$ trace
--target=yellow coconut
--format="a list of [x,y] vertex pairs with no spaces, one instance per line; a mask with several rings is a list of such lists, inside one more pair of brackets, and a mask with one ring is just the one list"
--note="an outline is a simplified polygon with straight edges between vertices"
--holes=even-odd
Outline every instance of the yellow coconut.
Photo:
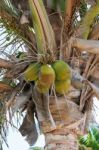
[[41,83],[49,87],[54,83],[55,79],[55,73],[52,67],[50,66],[52,65],[45,64],[47,65],[42,65],[41,70],[40,68],[39,80]]
[[48,93],[49,89],[51,88],[47,86],[49,85],[43,84],[38,80],[37,80],[35,84],[38,91],[43,94]]
[[53,64],[52,65],[53,69],[54,69],[56,76],[56,80],[60,80],[58,81],[62,80],[65,80],[70,79],[71,81],[71,70],[68,64],[63,61],[59,60],[57,61]]
[[31,63],[28,67],[24,73],[24,79],[27,81],[34,81],[38,79],[38,75],[41,65],[42,64],[36,63]]
[[55,81],[55,88],[56,92],[60,94],[64,94],[68,92],[70,88],[71,84],[71,80],[67,79],[69,80],[61,81]]

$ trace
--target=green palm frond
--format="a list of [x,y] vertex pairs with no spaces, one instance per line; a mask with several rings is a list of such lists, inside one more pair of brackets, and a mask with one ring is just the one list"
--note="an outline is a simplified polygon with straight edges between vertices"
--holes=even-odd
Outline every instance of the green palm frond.
[[80,17],[83,18],[87,12],[88,10],[87,5],[85,1],[86,0],[81,0],[80,5],[79,14],[80,12]]
[[[33,50],[34,49],[36,49],[35,46],[33,39],[34,35],[33,31],[29,25],[21,25],[19,20],[20,16],[20,11],[13,6],[10,0],[1,0],[0,3],[0,32],[1,30],[0,35],[0,49],[1,49],[0,53],[4,53],[6,52],[7,54],[6,49],[12,49],[13,51],[17,51],[19,49],[23,49],[23,48],[25,44],[27,45],[28,49],[34,53]],[[31,40],[29,39],[31,36]]]
[[0,38],[1,36],[0,41],[0,54],[3,55],[1,54],[5,55],[10,52],[9,51],[11,52],[10,55],[14,53],[13,52],[18,50],[18,48],[21,48],[24,44],[24,42],[20,37],[18,33],[18,32],[15,31],[11,29],[6,27],[4,23],[3,24],[2,20],[0,20]]
[[87,147],[91,147],[92,149],[93,150],[99,150],[99,127],[95,126],[97,127],[90,127],[89,130],[88,134],[80,138],[80,144],[82,144],[86,146]]
[[[14,21],[13,19],[13,21],[8,19],[8,20],[1,18],[0,19],[0,54],[5,55],[9,52],[8,51],[12,52],[9,54],[12,55],[13,53],[17,53],[15,52],[22,50],[20,51],[24,51],[25,50],[24,46],[27,45],[29,51],[32,51],[33,55],[35,54],[36,55],[34,51],[35,47],[35,44],[31,41],[29,39],[29,34],[31,34],[34,36],[32,31],[30,27],[23,25],[17,24],[15,19]],[[27,32],[28,34],[26,34],[26,32],[23,32],[26,30]]]
[[0,3],[0,8],[4,9],[5,10],[10,14],[15,17],[19,17],[21,13],[20,11],[13,6],[10,0],[1,0]]
[[82,35],[84,39],[87,39],[89,34],[91,30],[91,27],[94,22],[95,17],[98,15],[99,15],[99,5],[97,4],[93,6],[92,6],[86,14],[81,23],[81,27],[83,30],[83,31]]

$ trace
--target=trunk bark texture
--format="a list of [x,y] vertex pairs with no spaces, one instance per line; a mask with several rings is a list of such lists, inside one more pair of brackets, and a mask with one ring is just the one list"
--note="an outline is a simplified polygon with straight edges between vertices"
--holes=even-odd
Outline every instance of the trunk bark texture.
[[[65,98],[49,97],[49,105],[50,117],[46,117],[46,113],[46,111],[44,115],[44,108],[43,111],[43,119],[40,118],[42,118],[41,115],[38,115],[38,119],[40,124],[40,127],[42,131],[45,135],[46,144],[45,149],[46,150],[78,150],[78,143],[77,139],[78,135],[82,135],[82,134],[84,131],[85,122],[86,116],[82,113],[79,110],[79,106],[73,102],[68,100]],[[37,113],[40,114],[42,114],[42,109],[37,109]],[[37,103],[36,101],[36,108],[38,108]],[[53,127],[53,120],[55,125]],[[48,110],[47,112],[48,114]],[[50,124],[48,123],[50,122]],[[42,105],[43,107],[43,104]],[[47,110],[47,107],[46,108]],[[50,119],[51,118],[53,119]],[[48,121],[49,119],[49,122]]]
[[78,148],[77,137],[71,133],[68,132],[70,131],[65,131],[61,129],[59,130],[58,130],[54,132],[51,133],[47,133],[45,136],[46,140],[46,143],[45,150],[78,150]]
[[56,100],[55,100],[56,98],[55,97],[51,97],[50,100],[50,107],[51,113],[56,125],[56,129],[53,131],[52,131],[45,133],[45,137],[46,143],[45,150],[78,150],[79,148],[78,142],[77,138],[79,134],[80,135],[84,132],[85,120],[86,116],[82,114],[79,110],[79,109],[78,105],[77,105],[71,101],[67,101],[66,98],[59,98]]

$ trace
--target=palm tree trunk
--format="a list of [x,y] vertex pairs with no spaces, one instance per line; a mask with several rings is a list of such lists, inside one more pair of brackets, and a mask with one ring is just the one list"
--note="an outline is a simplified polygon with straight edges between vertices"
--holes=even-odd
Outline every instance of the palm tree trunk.
[[[83,133],[84,129],[85,116],[79,110],[79,106],[73,102],[71,101],[66,100],[66,98],[49,97],[49,103],[48,101],[48,96],[44,97],[41,97],[40,93],[39,95],[35,97],[40,99],[38,100],[40,101],[42,102],[42,106],[39,102],[39,106],[37,102],[38,101],[36,98],[36,102],[35,102],[37,110],[38,118],[41,130],[44,133],[46,142],[45,150],[78,150],[78,144],[77,137]],[[43,107],[43,101],[50,104],[49,105],[49,107],[47,111],[47,106],[45,107]],[[53,127],[53,123],[54,121],[54,125]],[[37,108],[41,107],[40,108],[40,109]],[[44,110],[45,108],[45,112]],[[48,113],[49,111],[49,115]]]
[[56,102],[55,99],[55,97],[51,98],[50,99],[50,107],[51,113],[55,122],[56,126],[56,128],[55,130],[48,133],[45,133],[45,137],[46,143],[45,150],[78,150],[78,144],[77,137],[83,133],[84,129],[85,116],[79,111],[78,105],[70,101],[66,101],[66,99],[64,98],[58,98]]
[[45,150],[78,150],[78,146],[77,137],[73,132],[68,129],[67,130],[65,126],[64,128],[56,129],[56,130],[45,134],[45,139],[46,143]]

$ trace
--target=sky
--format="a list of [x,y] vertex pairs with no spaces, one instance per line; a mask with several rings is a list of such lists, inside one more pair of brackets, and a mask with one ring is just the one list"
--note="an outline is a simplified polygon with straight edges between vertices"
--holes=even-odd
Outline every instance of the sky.
[[99,98],[98,100],[95,96],[93,99],[94,99],[94,109],[93,113],[94,113],[95,120],[99,126]]
[[[29,150],[29,146],[30,147],[28,144],[21,135],[20,133],[14,130],[14,131],[10,128],[9,132],[8,139],[9,148],[7,148],[7,147],[4,143],[3,149],[6,150]],[[42,147],[44,146],[44,136],[42,135],[40,135],[37,142],[34,146],[35,148],[35,146]]]

